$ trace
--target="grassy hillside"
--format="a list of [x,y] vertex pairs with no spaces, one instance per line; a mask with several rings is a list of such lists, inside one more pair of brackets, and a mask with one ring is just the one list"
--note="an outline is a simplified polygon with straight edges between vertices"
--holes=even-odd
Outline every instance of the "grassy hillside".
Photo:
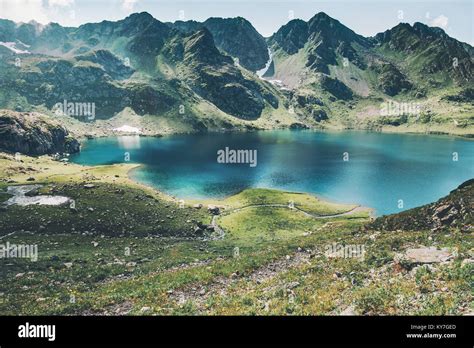
[[[53,161],[45,157],[34,158],[23,156],[20,162],[3,153],[0,160],[1,188],[0,200],[4,202],[11,197],[5,191],[7,186],[31,183],[43,185],[36,194],[63,195],[74,198],[76,212],[69,206],[3,206],[0,210],[0,243],[33,244],[38,245],[38,261],[11,258],[1,259],[0,290],[0,314],[103,314],[107,315],[232,314],[300,314],[304,315],[337,314],[464,314],[472,310],[472,236],[454,224],[441,232],[420,225],[415,230],[397,226],[395,231],[379,228],[377,220],[370,225],[369,210],[356,206],[327,203],[311,195],[262,189],[247,190],[221,201],[190,201],[182,209],[172,198],[129,180],[126,173],[134,166],[126,165],[87,167]],[[418,246],[444,248],[454,251],[449,262],[407,265],[398,261],[398,255]],[[363,246],[362,257],[339,257],[326,253],[333,244],[345,247]],[[212,215],[206,211],[208,203],[220,207],[221,215]],[[472,199],[471,191],[456,191],[456,196]]]

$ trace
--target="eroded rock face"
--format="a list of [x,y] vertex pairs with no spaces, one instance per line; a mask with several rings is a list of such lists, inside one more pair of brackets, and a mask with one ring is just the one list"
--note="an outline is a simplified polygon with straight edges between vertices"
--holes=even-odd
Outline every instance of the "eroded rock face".
[[216,47],[228,55],[238,59],[240,65],[254,72],[263,68],[269,59],[268,47],[264,37],[256,31],[252,24],[242,17],[228,18],[211,17],[202,23],[194,21],[178,21],[169,24],[171,28],[179,30],[187,35],[205,28],[211,33]]
[[68,131],[62,126],[50,120],[45,116],[38,113],[17,112],[4,110],[0,110],[0,151],[19,152],[24,154],[36,156],[36,155],[51,154],[59,152],[75,153],[80,151],[80,144],[74,137],[70,136]]
[[205,99],[209,100],[221,110],[231,115],[242,119],[253,120],[259,118],[267,102],[274,108],[278,108],[278,98],[268,89],[255,80],[245,77],[234,64],[231,57],[221,54],[214,44],[212,34],[205,27],[185,39],[183,68],[187,82],[196,93]]
[[378,82],[378,87],[386,94],[390,96],[394,96],[405,90],[405,91],[409,90],[413,87],[411,83],[407,80],[406,76],[397,69],[395,65],[391,64],[382,64],[381,66],[374,69],[379,73]]
[[328,92],[332,94],[335,98],[343,100],[349,100],[353,98],[353,93],[351,89],[347,87],[344,83],[338,80],[325,75],[321,75],[320,78],[321,87]]
[[210,18],[203,23],[206,28],[212,33],[216,46],[231,56],[239,58],[239,63],[246,68],[253,71],[263,68],[269,59],[268,49],[265,40],[248,21],[240,17],[235,18]]

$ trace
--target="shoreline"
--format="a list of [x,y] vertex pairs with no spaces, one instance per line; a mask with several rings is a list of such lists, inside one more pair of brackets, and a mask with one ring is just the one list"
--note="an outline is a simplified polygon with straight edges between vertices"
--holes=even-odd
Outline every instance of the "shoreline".
[[[439,131],[432,131],[424,132],[411,129],[401,130],[398,128],[385,128],[378,130],[363,128],[356,128],[346,127],[342,128],[332,127],[323,128],[317,127],[312,127],[296,129],[292,129],[291,127],[274,127],[276,128],[245,129],[231,129],[219,130],[215,129],[190,131],[184,132],[156,133],[153,134],[119,133],[112,131],[99,134],[84,134],[76,135],[77,140],[81,141],[113,137],[134,136],[148,138],[159,138],[180,135],[220,134],[226,134],[230,133],[234,134],[239,133],[267,132],[278,131],[301,131],[327,133],[356,132],[376,133],[385,134],[412,135],[427,136],[436,136],[458,138],[469,140],[474,140],[474,133],[459,134]],[[74,135],[74,130],[70,132]]]
[[369,217],[374,218],[378,217],[375,214],[376,209],[371,207],[367,207],[357,203],[351,202],[341,202],[327,198],[311,192],[295,191],[290,191],[282,189],[262,187],[249,187],[242,189],[237,192],[217,198],[208,197],[202,198],[189,198],[177,197],[155,187],[154,186],[145,184],[135,179],[131,176],[133,171],[140,169],[144,164],[138,164],[131,168],[127,172],[127,178],[137,185],[145,187],[154,190],[159,194],[168,197],[170,200],[178,202],[181,200],[187,201],[189,206],[197,203],[217,205],[224,202],[228,199],[237,195],[238,195],[247,190],[257,190],[262,189],[291,194],[310,195],[322,202],[331,204],[352,205],[356,206],[351,210],[356,209],[366,210],[369,214]]
[[[152,189],[166,196],[173,201],[183,200],[194,203],[204,202],[212,204],[219,204],[223,201],[248,189],[268,189],[283,192],[288,192],[302,194],[309,194],[325,202],[339,204],[357,204],[370,210],[370,215],[376,217],[393,214],[392,213],[376,214],[376,208],[364,205],[358,202],[350,202],[334,200],[330,197],[326,197],[316,192],[304,191],[288,191],[283,188],[259,187],[249,187],[243,188],[239,191],[216,197],[208,196],[176,196],[172,193],[164,191],[152,183],[142,182],[138,180],[134,176],[135,171],[143,167],[143,164],[137,164],[127,172],[128,179],[138,185]],[[325,130],[317,129],[304,129],[298,130],[283,128],[284,129],[266,130],[231,131],[234,133],[261,132],[289,132],[322,133],[333,133],[340,134],[344,132],[365,133],[385,133],[383,132],[357,129],[349,129],[345,130],[335,129],[329,129]],[[209,132],[201,132],[181,134],[169,134],[162,136],[157,137],[162,138],[175,136],[194,135],[217,134],[222,134],[228,132],[211,131]],[[418,136],[441,137],[445,139],[454,139],[450,136],[447,138],[446,135],[434,134],[406,133],[385,132],[396,135],[403,134],[413,136]],[[100,137],[103,138],[114,138],[122,136],[133,136],[131,135],[113,135],[108,137]],[[149,135],[139,135],[137,134],[133,137],[152,137]],[[474,138],[467,138],[461,137],[461,139],[474,140]]]
[[[85,140],[93,140],[103,138],[138,137],[155,138],[162,138],[176,136],[194,135],[217,134],[231,133],[236,134],[262,132],[293,132],[338,134],[347,133],[381,133],[398,135],[402,134],[406,135],[419,136],[442,137],[446,139],[454,139],[453,137],[470,140],[474,140],[474,137],[460,137],[455,135],[441,134],[433,134],[405,132],[403,133],[378,131],[363,129],[354,129],[350,128],[340,129],[322,129],[318,128],[302,129],[292,129],[288,127],[280,127],[282,128],[256,130],[252,129],[243,130],[235,129],[223,131],[213,130],[197,132],[173,133],[164,135],[158,134],[154,135],[146,134],[124,134],[113,132],[108,135],[104,135],[96,137],[84,137]],[[152,190],[163,198],[170,201],[176,202],[181,200],[185,200],[189,202],[207,202],[216,204],[220,204],[227,199],[246,190],[259,189],[266,189],[290,193],[311,195],[324,202],[338,204],[356,204],[362,207],[360,203],[347,202],[334,200],[329,197],[325,197],[314,192],[300,191],[288,191],[282,188],[254,187],[250,187],[244,188],[237,192],[217,197],[208,196],[202,197],[179,197],[175,196],[171,193],[164,191],[152,184],[139,181],[134,176],[135,171],[143,167],[143,163],[117,163],[116,165],[125,165],[127,169],[125,175],[128,182],[134,186],[147,190]],[[114,164],[99,164],[93,165],[81,164],[71,161],[69,165],[80,166],[81,170],[86,170],[93,168],[107,167],[112,168]],[[363,206],[370,211],[370,216],[376,217],[376,209],[372,207]],[[49,176],[56,176],[62,174],[52,174]],[[390,215],[391,214],[383,214],[379,216]],[[39,157],[31,157],[37,159]]]
[[433,131],[426,133],[409,130],[405,131],[390,130],[386,129],[378,130],[359,128],[311,128],[292,129],[288,127],[266,129],[268,128],[257,129],[232,129],[221,131],[223,130],[212,130],[189,132],[178,132],[159,134],[160,133],[152,134],[117,134],[115,131],[107,134],[93,135],[83,135],[77,136],[77,140],[84,141],[98,139],[130,136],[148,138],[162,138],[180,135],[193,135],[216,134],[225,134],[230,133],[234,134],[243,133],[268,132],[286,131],[297,132],[331,133],[337,133],[348,132],[389,134],[404,135],[429,136],[434,136],[446,138],[457,138],[465,140],[470,140],[474,141],[474,133],[461,134],[457,134]]
[[[104,177],[95,177],[90,180],[78,180],[84,183],[89,182],[108,183],[123,184],[143,190],[145,192],[151,193],[164,200],[176,203],[183,199],[189,207],[200,202],[203,206],[208,205],[225,206],[228,199],[238,195],[247,190],[268,190],[284,194],[303,195],[311,196],[323,203],[339,205],[355,206],[351,209],[362,209],[368,212],[370,218],[378,217],[374,213],[376,208],[368,207],[352,202],[339,202],[312,192],[294,191],[289,191],[284,189],[260,187],[251,187],[245,188],[234,193],[217,198],[210,197],[186,199],[175,196],[154,186],[143,183],[133,178],[132,173],[144,165],[139,163],[99,165],[87,165],[70,162],[67,166],[69,171],[66,173],[60,173],[58,169],[64,165],[57,162],[58,168],[51,169],[50,167],[37,179],[33,182],[28,182],[28,175],[21,174],[20,179],[17,174],[10,177],[15,182],[9,183],[5,180],[1,180],[0,187],[20,186],[29,185],[46,185],[61,182],[69,176],[72,181],[73,177],[86,174],[89,172],[100,171],[104,169],[112,170],[114,167],[122,169],[111,171],[110,174],[115,173],[125,174],[116,178],[118,182],[114,179],[110,180],[106,174]],[[56,163],[51,157],[46,155],[35,157],[25,155],[25,160],[24,164],[30,167],[42,167],[47,164]],[[0,152],[0,159],[14,162],[14,158],[8,159],[11,155],[5,152]]]

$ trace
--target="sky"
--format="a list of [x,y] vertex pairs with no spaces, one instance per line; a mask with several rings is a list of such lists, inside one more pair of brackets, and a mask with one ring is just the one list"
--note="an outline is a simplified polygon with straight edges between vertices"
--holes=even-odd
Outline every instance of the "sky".
[[359,34],[366,36],[372,36],[379,32],[385,31],[401,22],[411,23],[420,22],[433,26],[441,27],[451,36],[457,39],[474,45],[474,0],[364,0],[360,1],[342,0],[224,0],[52,0],[0,0],[0,17],[20,22],[36,21],[44,24],[55,22],[65,26],[76,26],[90,22],[99,22],[103,20],[119,20],[132,13],[146,11],[159,20],[165,22],[173,22],[177,20],[191,20],[203,21],[210,17],[245,17],[265,37],[272,35],[282,25],[295,18],[307,20],[322,10]]

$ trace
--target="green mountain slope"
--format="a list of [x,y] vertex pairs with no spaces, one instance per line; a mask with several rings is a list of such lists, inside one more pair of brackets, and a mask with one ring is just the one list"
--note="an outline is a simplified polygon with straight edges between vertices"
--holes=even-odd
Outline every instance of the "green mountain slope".
[[[265,75],[267,79],[276,81],[281,87],[292,91],[290,102],[301,116],[327,126],[356,128],[383,129],[391,130],[395,124],[398,130],[471,134],[474,124],[474,99],[467,97],[458,98],[457,95],[468,96],[473,84],[473,48],[448,36],[442,29],[429,27],[417,22],[413,26],[403,23],[372,38],[362,37],[336,20],[323,13],[318,13],[307,22],[294,20],[283,26],[267,40],[273,54],[272,69]],[[406,110],[398,106],[385,113],[389,103],[405,104]],[[317,101],[302,104],[301,99]],[[329,117],[320,119],[320,113],[324,113]]]
[[203,28],[186,39],[184,45],[184,57],[182,67],[185,79],[199,95],[212,102],[222,110],[231,115],[238,115],[246,119],[257,119],[267,104],[274,108],[278,108],[278,98],[273,95],[271,89],[245,75],[235,66],[231,58],[220,53],[214,45],[212,35],[207,29]]
[[[104,119],[112,117],[128,107],[138,115],[154,115],[166,117],[172,122],[184,122],[197,130],[212,128],[212,124],[201,119],[206,109],[214,109],[215,127],[227,124],[237,127],[241,119],[258,119],[265,108],[274,109],[278,108],[279,93],[267,83],[259,80],[256,76],[235,66],[232,58],[224,54],[217,48],[213,37],[207,30],[190,33],[183,32],[157,20],[147,13],[138,13],[116,22],[89,23],[76,28],[64,28],[56,24],[42,26],[32,23],[17,25],[10,21],[0,20],[1,40],[20,45],[20,41],[28,46],[28,53],[19,55],[5,47],[8,59],[1,63],[6,72],[4,96],[0,100],[0,107],[29,111],[33,108],[41,106],[51,110],[56,103],[66,100],[78,102],[83,101],[96,104],[97,119]],[[240,19],[244,27],[257,33],[249,23]],[[217,19],[209,24],[218,30]],[[21,59],[21,65],[15,65],[16,58]],[[265,41],[260,37],[267,54]]]
[[64,101],[96,103],[96,119],[106,120],[127,112],[137,127],[143,123],[137,116],[145,116],[149,134],[169,132],[282,127],[357,128],[376,130],[459,134],[469,136],[474,134],[474,101],[472,95],[474,68],[474,48],[450,37],[441,29],[418,23],[411,25],[403,23],[373,37],[363,37],[324,13],[318,13],[308,21],[291,20],[268,39],[263,38],[245,18],[210,18],[204,22],[182,21],[163,23],[144,12],[133,14],[123,20],[84,24],[77,28],[63,27],[54,23],[43,25],[34,22],[18,24],[8,20],[0,20],[0,66],[3,72],[1,77],[0,108],[22,111],[39,111],[46,114],[54,113],[53,106]]
[[[388,56],[398,63],[405,67],[410,74],[420,83],[427,83],[434,87],[447,83],[454,82],[460,85],[470,84],[474,83],[474,63],[472,59],[472,47],[468,50],[466,45],[448,36],[441,28],[429,27],[421,23],[415,23],[413,26],[403,23],[383,33],[377,34],[374,39],[377,45],[377,51]],[[430,76],[426,81],[426,75]]]

